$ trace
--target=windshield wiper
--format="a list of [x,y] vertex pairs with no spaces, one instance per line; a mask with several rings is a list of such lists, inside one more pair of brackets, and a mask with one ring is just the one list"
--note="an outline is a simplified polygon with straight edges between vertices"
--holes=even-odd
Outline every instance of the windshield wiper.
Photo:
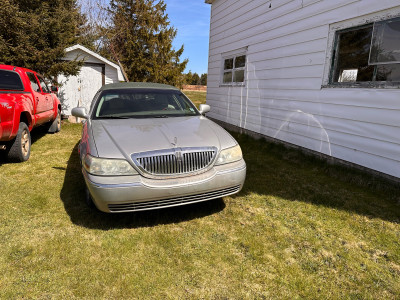
[[128,119],[131,117],[123,116],[100,116],[96,118],[100,119]]
[[159,118],[168,118],[168,116],[166,115],[155,115],[150,117]]

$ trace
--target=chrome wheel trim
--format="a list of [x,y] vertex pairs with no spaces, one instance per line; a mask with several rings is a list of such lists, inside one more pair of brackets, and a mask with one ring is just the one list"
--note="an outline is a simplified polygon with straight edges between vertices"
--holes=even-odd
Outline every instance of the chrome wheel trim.
[[59,113],[57,116],[57,130],[60,131],[61,127],[61,116]]
[[24,157],[26,157],[28,155],[30,146],[29,134],[28,134],[27,130],[24,130],[21,135],[21,150]]

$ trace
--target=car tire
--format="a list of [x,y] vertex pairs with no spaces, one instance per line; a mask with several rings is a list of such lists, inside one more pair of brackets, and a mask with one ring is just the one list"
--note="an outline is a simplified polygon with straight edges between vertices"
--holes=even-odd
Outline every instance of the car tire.
[[60,131],[61,129],[61,111],[58,109],[56,118],[54,119],[48,129],[48,132],[51,133],[56,133]]
[[18,131],[17,135],[13,141],[11,141],[7,151],[7,160],[14,162],[23,162],[28,160],[30,156],[31,144],[31,138],[30,134],[29,129],[26,123],[20,122]]

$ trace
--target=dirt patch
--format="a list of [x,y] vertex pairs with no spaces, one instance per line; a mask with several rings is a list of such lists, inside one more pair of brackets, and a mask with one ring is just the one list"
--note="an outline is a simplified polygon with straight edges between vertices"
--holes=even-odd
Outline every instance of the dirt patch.
[[201,91],[206,92],[207,90],[207,86],[197,85],[183,85],[183,90],[196,91]]

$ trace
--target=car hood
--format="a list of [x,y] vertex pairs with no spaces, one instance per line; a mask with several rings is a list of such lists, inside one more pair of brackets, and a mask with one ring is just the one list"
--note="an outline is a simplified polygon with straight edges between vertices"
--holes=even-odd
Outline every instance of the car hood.
[[123,158],[130,159],[131,154],[135,153],[165,149],[189,147],[216,147],[218,150],[228,148],[236,145],[236,141],[222,128],[218,125],[204,117],[200,116],[194,117],[155,118],[137,119],[123,119],[91,120],[91,129],[96,147],[98,156],[108,158]]

